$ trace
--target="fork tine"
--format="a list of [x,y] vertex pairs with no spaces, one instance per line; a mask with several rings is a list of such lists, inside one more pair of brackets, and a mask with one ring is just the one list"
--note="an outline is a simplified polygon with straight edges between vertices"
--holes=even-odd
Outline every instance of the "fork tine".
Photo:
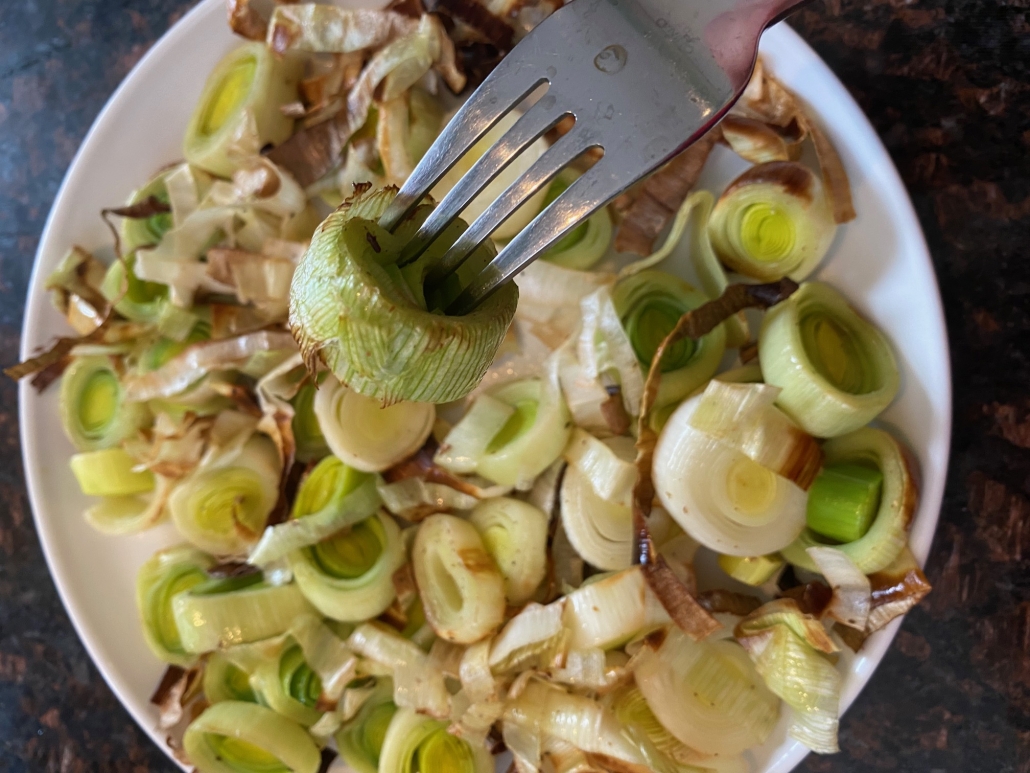
[[625,188],[627,183],[623,176],[613,172],[614,165],[608,164],[602,159],[564,192],[510,242],[502,250],[463,291],[446,310],[447,315],[463,315],[468,313],[495,291],[501,284],[515,276],[538,256]]
[[419,163],[378,223],[391,232],[409,214],[429,191],[475,143],[479,141],[498,121],[541,84],[548,80],[540,67],[511,59],[504,59],[461,107]]
[[544,154],[473,222],[428,274],[425,281],[429,284],[437,283],[460,266],[470,254],[521,206],[542,188],[548,185],[554,177],[577,157],[596,144],[590,132],[574,129],[546,150]]
[[417,259],[445,228],[523,151],[570,112],[552,93],[548,93],[519,118],[507,133],[485,153],[446,195],[429,216],[406,246],[399,263],[403,266]]

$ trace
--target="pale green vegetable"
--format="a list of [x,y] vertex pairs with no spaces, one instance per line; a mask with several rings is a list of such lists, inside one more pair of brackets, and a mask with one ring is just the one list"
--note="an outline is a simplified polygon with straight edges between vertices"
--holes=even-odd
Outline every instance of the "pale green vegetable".
[[[290,293],[290,326],[309,364],[321,359],[345,385],[357,392],[389,404],[402,400],[437,403],[460,399],[477,385],[491,363],[514,314],[519,291],[509,282],[467,316],[453,317],[437,312],[461,291],[456,285],[442,288],[439,294],[425,298],[424,278],[462,228],[455,223],[419,260],[402,268],[397,263],[403,248],[429,210],[421,207],[391,235],[376,223],[396,193],[390,190],[376,190],[354,196],[321,225],[294,275]],[[488,243],[479,249],[456,274],[457,285],[469,282],[476,270],[493,256],[493,249]]]
[[670,618],[648,586],[638,566],[619,572],[603,576],[584,585],[567,595],[564,613],[564,622],[570,633],[569,648],[582,650],[594,648],[609,649],[625,643],[636,635],[669,623]]
[[468,519],[479,533],[487,551],[493,559],[504,580],[505,595],[509,606],[520,606],[530,599],[544,578],[547,566],[548,517],[538,508],[526,502],[506,497],[485,499],[477,504]]
[[219,176],[228,177],[239,168],[241,160],[238,155],[241,145],[255,155],[267,144],[278,144],[289,138],[293,129],[293,119],[282,114],[281,106],[297,99],[297,84],[303,69],[302,61],[292,56],[278,57],[262,42],[251,42],[243,45],[226,55],[210,74],[189,124],[183,143],[183,153],[188,162]]
[[[883,570],[901,554],[907,542],[907,534],[919,497],[910,454],[898,441],[885,431],[872,428],[863,428],[847,435],[827,441],[823,447],[827,465],[849,463],[877,470],[883,475],[882,489],[877,509],[870,526],[864,535],[854,541],[832,545],[849,557],[863,573],[870,574]],[[817,565],[807,553],[808,548],[824,545],[829,543],[807,527],[794,542],[782,551],[784,557],[793,564],[810,571],[818,571]]]
[[141,566],[136,579],[136,602],[143,628],[144,637],[151,651],[162,661],[185,667],[196,660],[196,655],[183,646],[173,612],[172,602],[176,596],[209,580],[205,570],[215,563],[209,556],[191,547],[181,546],[157,552]]
[[70,461],[70,466],[83,493],[90,496],[128,496],[153,491],[155,484],[154,475],[149,470],[135,471],[136,461],[120,447],[95,451],[85,452],[73,455]]
[[420,715],[408,708],[402,708],[395,713],[384,738],[378,766],[379,773],[494,773],[493,759],[487,750],[479,745],[475,746],[447,732],[447,724]]
[[[562,621],[564,605],[560,600],[544,606],[531,601],[509,621],[488,646],[487,670],[502,673],[524,666],[553,647],[561,646],[564,633]],[[466,677],[466,665],[474,665],[463,660],[462,667],[462,684],[468,689],[467,683],[473,680],[467,677],[475,677],[476,668]],[[470,648],[468,661],[474,661]]]
[[314,672],[305,659],[303,649],[288,636],[282,647],[270,658],[256,668],[251,678],[251,683],[261,697],[261,702],[274,710],[278,714],[306,727],[313,725],[321,718],[324,712],[316,708],[322,693],[322,682],[318,674]]
[[204,695],[208,702],[215,703],[226,701],[236,701],[257,703],[257,697],[250,682],[250,675],[231,661],[226,655],[220,652],[214,652],[209,657],[204,667],[203,682]]
[[62,376],[59,407],[62,425],[70,441],[79,451],[89,451],[115,447],[141,428],[149,418],[149,412],[144,404],[127,401],[113,360],[108,356],[95,355],[75,358]]
[[317,773],[321,763],[321,755],[312,738],[297,724],[279,715],[272,709],[249,702],[223,701],[209,707],[189,725],[183,737],[183,747],[190,761],[200,773]]
[[660,647],[653,649],[646,645],[639,657],[634,673],[637,685],[655,716],[674,737],[685,745],[707,754],[733,755],[765,741],[776,724],[779,714],[779,700],[765,686],[744,650],[733,641],[693,641],[677,628],[671,627]]
[[[612,220],[607,207],[602,207],[546,251],[540,258],[566,268],[577,270],[589,270],[604,256],[610,245],[613,232]],[[568,167],[557,176],[548,189],[546,197],[541,208],[546,208],[571,186],[578,178],[580,174]]]
[[785,564],[784,560],[777,554],[746,557],[720,555],[718,559],[719,566],[727,575],[739,581],[752,586],[760,586],[772,579]]
[[182,535],[196,546],[210,553],[221,556],[245,554],[250,546],[256,543],[277,500],[280,471],[279,455],[273,442],[265,436],[256,435],[247,441],[238,455],[225,464],[206,469],[202,466],[195,472],[181,481],[170,496],[168,506],[173,520]]
[[292,427],[297,448],[296,456],[299,461],[305,462],[318,460],[328,455],[330,452],[314,411],[314,403],[316,392],[315,384],[307,383],[299,389],[296,395],[291,402],[294,412]]
[[448,641],[464,644],[474,643],[497,629],[503,623],[506,604],[504,579],[484,545],[483,540],[472,524],[454,516],[438,514],[428,517],[419,527],[412,550],[412,560],[415,578],[420,592],[426,618],[438,636]]
[[389,679],[382,678],[377,680],[374,690],[361,707],[355,717],[344,725],[335,737],[340,755],[346,763],[358,773],[378,773],[380,757],[388,730],[392,720],[398,709],[392,699],[393,689]]
[[799,162],[777,161],[753,166],[729,185],[715,205],[709,225],[709,231],[714,249],[723,263],[736,272],[763,282],[775,281],[786,276],[796,281],[804,280],[815,268],[829,249],[837,229],[831,202],[818,175]]
[[[686,746],[664,727],[653,713],[640,689],[633,685],[618,688],[606,701],[615,717],[626,729],[629,734],[641,747],[641,751],[647,750],[650,766],[657,770],[665,769],[671,764],[686,766],[695,765],[686,769],[692,771],[702,768],[701,761],[705,755]],[[658,768],[661,764],[666,768]]]
[[830,286],[817,282],[804,283],[790,298],[769,310],[764,319],[759,339],[759,355],[766,382],[783,389],[776,402],[798,425],[816,437],[836,437],[858,429],[871,421],[891,403],[898,391],[900,380],[898,366],[890,343],[879,330],[856,313],[845,298]]

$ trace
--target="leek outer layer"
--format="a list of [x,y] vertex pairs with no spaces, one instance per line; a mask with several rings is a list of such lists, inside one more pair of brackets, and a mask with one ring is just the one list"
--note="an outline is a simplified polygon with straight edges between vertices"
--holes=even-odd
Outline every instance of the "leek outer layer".
[[248,139],[257,146],[251,149],[255,153],[268,144],[278,144],[289,138],[293,130],[293,119],[282,114],[281,106],[297,99],[297,85],[303,69],[303,61],[293,56],[276,57],[263,42],[252,42],[243,45],[226,55],[210,74],[187,129],[183,144],[183,153],[188,162],[219,176],[229,177],[240,167],[240,141]]
[[[882,491],[879,506],[871,526],[864,536],[853,542],[831,546],[846,554],[865,575],[883,570],[899,556],[906,546],[908,530],[918,501],[918,488],[910,455],[900,443],[884,430],[864,428],[847,435],[827,441],[823,447],[827,464],[848,463],[874,467],[883,473]],[[782,551],[784,558],[792,564],[810,571],[820,571],[806,550],[824,544],[817,534],[806,528],[794,542]]]
[[759,356],[766,383],[782,388],[776,403],[807,432],[817,437],[829,438],[847,434],[869,423],[891,403],[898,391],[900,379],[897,363],[890,343],[880,331],[856,313],[841,294],[824,283],[811,282],[804,284],[788,299],[769,310],[764,318],[759,339]]
[[183,647],[178,628],[173,613],[173,598],[207,580],[206,571],[214,562],[207,554],[188,546],[180,546],[157,552],[141,566],[136,578],[136,603],[142,624],[144,637],[149,648],[162,661],[183,667],[188,666],[196,660],[196,654]]
[[[376,232],[376,222],[397,193],[389,189],[356,195],[321,224],[294,275],[290,293],[290,327],[309,365],[321,358],[343,384],[358,392],[387,404],[402,401],[445,403],[465,396],[480,382],[502,341],[517,306],[518,290],[509,282],[467,316],[454,317],[425,310],[395,266],[405,235],[415,222],[402,223],[396,236]],[[404,269],[418,272],[412,286],[421,293],[422,272],[438,255],[432,253]],[[479,265],[492,256],[492,246],[484,246],[465,263]],[[343,238],[355,228],[368,228],[365,239]]]
[[80,451],[91,451],[115,447],[138,430],[149,419],[149,412],[145,405],[125,401],[123,388],[111,357],[99,355],[76,358],[64,373],[61,382],[59,409],[63,428],[70,441]]

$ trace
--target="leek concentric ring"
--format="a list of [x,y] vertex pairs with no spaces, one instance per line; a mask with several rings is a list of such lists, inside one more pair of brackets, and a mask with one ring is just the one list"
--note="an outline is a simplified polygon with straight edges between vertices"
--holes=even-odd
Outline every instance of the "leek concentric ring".
[[157,552],[139,569],[136,582],[136,603],[142,621],[144,637],[151,651],[163,661],[183,667],[196,661],[196,655],[184,649],[173,613],[173,600],[177,595],[207,581],[206,571],[214,562],[209,556],[191,547],[180,546]]
[[92,451],[115,447],[138,430],[148,420],[149,412],[144,404],[124,401],[124,392],[113,360],[105,356],[98,355],[76,358],[63,374],[60,395],[60,414],[65,434],[79,451]]
[[401,708],[393,716],[383,742],[379,763],[379,773],[492,773],[494,765],[491,755],[480,745],[475,746],[447,732],[447,724],[424,717],[409,708]]

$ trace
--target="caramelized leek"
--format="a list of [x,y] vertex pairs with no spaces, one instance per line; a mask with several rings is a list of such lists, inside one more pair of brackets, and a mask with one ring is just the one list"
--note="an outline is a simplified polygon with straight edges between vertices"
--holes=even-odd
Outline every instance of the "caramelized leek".
[[139,569],[136,582],[136,604],[143,626],[144,637],[152,652],[163,661],[185,667],[196,660],[196,655],[183,646],[173,612],[173,599],[179,594],[207,581],[206,569],[214,563],[209,556],[191,547],[181,546],[157,552]]
[[298,461],[305,462],[318,460],[330,454],[329,448],[314,411],[316,388],[314,384],[308,383],[301,387],[291,402],[294,410],[294,417],[292,421],[292,428],[297,448],[296,455]]
[[505,595],[509,606],[520,606],[530,599],[544,578],[546,572],[547,552],[548,518],[539,508],[523,501],[505,497],[482,500],[472,511],[469,520],[479,533],[487,551],[493,559],[504,580]]
[[392,718],[383,740],[378,769],[379,773],[494,773],[494,764],[491,755],[481,745],[473,745],[449,733],[446,724],[420,715],[411,709],[403,708],[397,711]]
[[769,310],[764,319],[759,339],[759,355],[766,382],[783,389],[776,403],[806,431],[818,437],[836,437],[858,429],[868,423],[890,404],[899,389],[899,371],[890,343],[880,331],[857,314],[842,295],[824,283],[812,282],[804,284],[786,301]]
[[70,441],[79,451],[87,451],[112,448],[137,431],[147,420],[149,413],[142,403],[127,402],[112,358],[98,355],[76,358],[63,374],[59,402],[62,425]]
[[567,595],[565,605],[564,622],[570,633],[569,648],[582,650],[594,648],[608,649],[625,643],[636,635],[669,623],[669,618],[659,601],[649,589],[639,567],[634,567],[593,580]]

